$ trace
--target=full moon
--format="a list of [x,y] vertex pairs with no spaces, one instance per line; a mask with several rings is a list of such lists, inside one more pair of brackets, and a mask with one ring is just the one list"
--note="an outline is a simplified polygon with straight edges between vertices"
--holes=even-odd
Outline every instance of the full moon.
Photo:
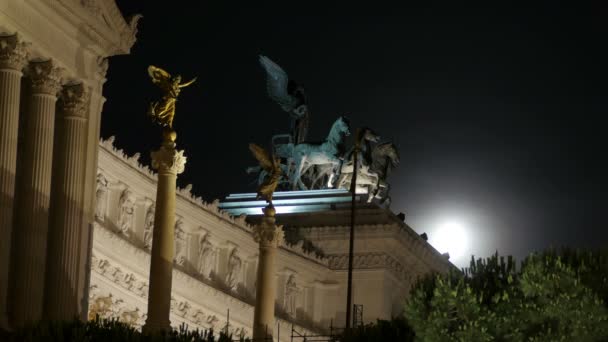
[[448,221],[439,225],[436,231],[429,238],[431,244],[441,253],[449,253],[450,257],[450,261],[454,262],[464,256],[468,247],[468,240],[467,233],[464,227],[460,222],[454,221]]

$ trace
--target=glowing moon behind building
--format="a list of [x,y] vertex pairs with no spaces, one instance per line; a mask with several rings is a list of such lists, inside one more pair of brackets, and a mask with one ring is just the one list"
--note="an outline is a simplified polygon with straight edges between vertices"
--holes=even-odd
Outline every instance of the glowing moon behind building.
[[440,253],[449,253],[450,259],[453,263],[458,263],[462,257],[466,257],[465,254],[467,252],[469,241],[467,232],[462,223],[455,221],[448,221],[439,225],[437,229],[429,237],[429,241]]

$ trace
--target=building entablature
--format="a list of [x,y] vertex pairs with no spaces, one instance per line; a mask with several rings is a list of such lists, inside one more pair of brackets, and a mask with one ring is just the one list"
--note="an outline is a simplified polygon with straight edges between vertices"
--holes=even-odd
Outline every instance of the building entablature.
[[0,5],[0,33],[7,35],[18,34],[20,39],[28,44],[29,54],[33,60],[44,60],[52,58],[56,64],[66,70],[67,79],[79,80],[97,88],[97,82],[103,83],[108,66],[107,57],[122,54],[128,54],[136,40],[138,20],[142,17],[137,15],[125,20],[114,1],[90,0],[77,1],[73,0],[39,1],[7,0]]

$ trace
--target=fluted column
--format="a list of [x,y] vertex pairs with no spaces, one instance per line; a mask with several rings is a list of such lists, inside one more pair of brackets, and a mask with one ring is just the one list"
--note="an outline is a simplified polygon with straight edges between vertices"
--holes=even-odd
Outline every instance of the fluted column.
[[87,228],[82,225],[85,164],[84,159],[84,152],[87,130],[87,114],[89,95],[83,83],[64,86],[59,98],[59,117],[57,131],[60,135],[56,142],[57,146],[55,150],[57,155],[53,169],[53,180],[51,196],[51,222],[49,233],[47,259],[46,287],[44,311],[45,318],[55,320],[65,320],[72,319],[80,315],[80,305],[78,299],[79,269],[81,253],[81,239],[82,231]]
[[15,184],[19,112],[22,70],[27,60],[27,53],[25,44],[21,42],[16,35],[0,35],[0,327],[8,328],[8,308],[7,304],[11,245],[12,237],[14,192]]
[[253,338],[254,341],[271,341],[274,324],[274,314],[276,291],[275,266],[276,250],[283,240],[283,232],[282,227],[275,224],[275,209],[271,204],[264,209],[264,216],[261,223],[254,227],[253,235],[254,239],[259,245],[259,254],[257,274],[256,293],[254,313]]
[[25,127],[21,130],[23,145],[20,156],[19,179],[16,190],[16,214],[13,235],[11,284],[11,315],[14,326],[23,326],[26,322],[41,320],[44,289],[44,283],[49,215],[49,211],[55,116],[55,105],[61,82],[60,69],[53,66],[53,61],[31,62],[27,71],[32,88],[27,98],[28,104],[26,115],[23,121]]
[[160,149],[151,153],[153,168],[158,170],[158,180],[151,255],[147,318],[143,330],[147,333],[170,329],[170,312],[174,250],[175,203],[176,195],[176,176],[184,171],[186,159],[182,151],[175,150],[175,131],[167,130],[164,135],[163,143]]

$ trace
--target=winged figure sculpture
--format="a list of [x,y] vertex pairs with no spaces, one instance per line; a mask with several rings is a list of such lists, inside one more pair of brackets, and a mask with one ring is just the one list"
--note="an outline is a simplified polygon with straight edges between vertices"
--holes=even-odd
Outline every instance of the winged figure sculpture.
[[181,76],[179,75],[173,77],[166,71],[158,67],[152,65],[148,67],[148,73],[151,78],[153,83],[159,87],[163,93],[161,100],[151,103],[149,109],[148,113],[151,117],[153,121],[164,127],[172,128],[175,111],[175,103],[182,88],[189,86],[196,81],[196,78],[184,83],[181,83]]
[[272,203],[272,198],[273,194],[276,189],[282,174],[282,170],[279,159],[275,156],[271,156],[268,152],[258,145],[252,143],[249,144],[249,148],[253,155],[258,161],[261,168],[265,171],[267,175],[263,181],[258,187],[257,198],[265,199],[268,203]]
[[259,62],[266,72],[267,78],[267,91],[270,98],[282,107],[283,110],[289,113],[292,118],[292,134],[295,145],[303,142],[306,138],[309,121],[309,113],[307,101],[303,87],[293,80],[290,80],[286,72],[278,65],[266,56],[260,55]]

